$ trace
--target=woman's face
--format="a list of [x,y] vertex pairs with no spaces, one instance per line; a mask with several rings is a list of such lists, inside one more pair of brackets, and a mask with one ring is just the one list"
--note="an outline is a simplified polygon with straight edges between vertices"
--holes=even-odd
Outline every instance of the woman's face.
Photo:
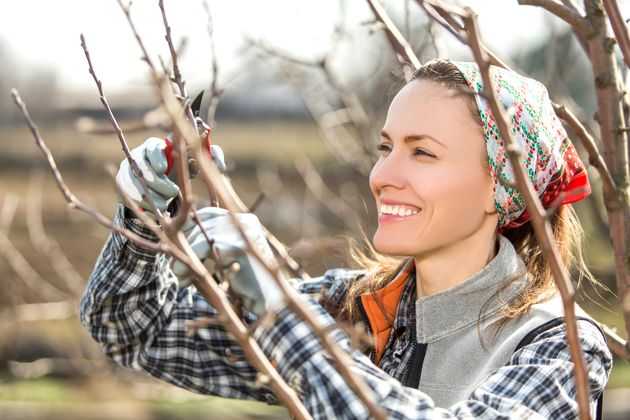
[[499,218],[495,212],[493,182],[486,163],[487,155],[481,126],[473,117],[469,102],[472,98],[431,81],[414,80],[401,89],[390,105],[379,143],[380,156],[370,174],[370,187],[376,202],[379,216],[378,227],[373,239],[375,249],[383,254],[420,257],[471,235],[490,223],[493,231]]

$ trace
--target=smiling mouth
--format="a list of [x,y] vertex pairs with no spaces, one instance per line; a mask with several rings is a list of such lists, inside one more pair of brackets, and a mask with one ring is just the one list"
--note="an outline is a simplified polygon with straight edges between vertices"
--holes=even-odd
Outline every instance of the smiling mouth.
[[420,213],[423,210],[415,206],[403,205],[392,205],[382,204],[379,210],[379,217],[385,217],[392,218],[390,217],[404,218],[413,216]]

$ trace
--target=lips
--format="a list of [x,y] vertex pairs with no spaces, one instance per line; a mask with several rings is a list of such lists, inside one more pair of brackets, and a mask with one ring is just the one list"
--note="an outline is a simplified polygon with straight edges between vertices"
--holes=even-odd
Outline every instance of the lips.
[[394,206],[383,204],[379,210],[378,222],[380,226],[381,225],[394,222],[400,222],[413,220],[415,216],[417,216],[423,211],[417,207],[413,206],[404,206],[402,205]]
[[417,213],[409,216],[402,216],[387,214],[380,214],[378,218],[378,221],[379,225],[388,224],[388,223],[397,222],[402,222],[415,220],[413,219],[421,213]]
[[401,217],[405,217],[414,215],[418,213],[422,210],[421,208],[412,204],[396,201],[392,200],[382,199],[379,206],[378,211],[379,215],[383,214],[397,216]]

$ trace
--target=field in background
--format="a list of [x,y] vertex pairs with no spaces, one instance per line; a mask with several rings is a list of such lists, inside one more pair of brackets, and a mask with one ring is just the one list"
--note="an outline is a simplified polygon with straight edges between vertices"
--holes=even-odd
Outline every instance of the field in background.
[[[213,131],[212,140],[224,149],[227,159],[269,161],[282,165],[287,163],[288,159],[303,153],[315,160],[319,161],[333,158],[319,138],[318,129],[314,124],[296,121],[262,121],[239,124],[235,122],[220,123]],[[117,136],[113,134],[88,134],[79,132],[69,125],[39,127],[42,135],[55,156],[63,159],[72,158],[80,158],[89,159],[93,164],[116,163],[120,162],[122,155]],[[3,147],[3,162],[12,159],[16,162],[26,159],[37,159],[39,155],[28,128],[20,126],[10,128],[0,127],[0,136]],[[148,136],[160,136],[164,134],[158,130],[132,132],[126,136],[130,147],[138,145]]]

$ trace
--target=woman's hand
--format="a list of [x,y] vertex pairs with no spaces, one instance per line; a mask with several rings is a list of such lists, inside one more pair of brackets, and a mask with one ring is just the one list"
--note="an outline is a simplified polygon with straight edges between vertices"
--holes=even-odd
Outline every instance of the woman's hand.
[[177,197],[179,190],[177,184],[166,175],[168,164],[166,152],[167,144],[166,140],[155,137],[150,137],[141,144],[130,151],[130,155],[140,168],[147,185],[146,198],[142,197],[143,188],[139,178],[133,172],[128,159],[124,159],[120,164],[116,179],[123,192],[145,210],[151,212],[150,199],[158,210],[165,211],[173,198]]
[[[197,211],[203,230],[193,221],[189,220],[183,227],[183,231],[194,252],[201,261],[209,259],[214,262],[214,270],[230,267],[233,263],[238,263],[238,271],[225,270],[232,291],[242,298],[244,306],[259,317],[269,310],[279,308],[283,302],[283,296],[273,277],[259,261],[248,251],[247,246],[238,229],[232,222],[227,210],[216,207],[207,207]],[[264,230],[257,216],[252,213],[235,213],[247,236],[254,243],[256,248],[267,262],[274,262],[274,256],[265,236]],[[188,284],[192,275],[186,266],[175,259],[172,266],[173,272],[178,276],[181,286]],[[212,243],[210,245],[207,240],[204,231]]]
[[[155,137],[149,137],[143,143],[130,151],[132,157],[139,167],[145,179],[148,189],[146,193],[147,198],[142,197],[143,188],[139,178],[133,172],[130,164],[126,158],[120,164],[116,179],[124,193],[134,201],[142,208],[150,213],[152,212],[149,202],[151,200],[157,209],[162,212],[166,210],[170,203],[179,193],[179,188],[176,183],[175,172],[172,168],[172,145],[169,140]],[[223,150],[217,145],[211,145],[208,150],[213,160],[222,173],[226,169]]]

